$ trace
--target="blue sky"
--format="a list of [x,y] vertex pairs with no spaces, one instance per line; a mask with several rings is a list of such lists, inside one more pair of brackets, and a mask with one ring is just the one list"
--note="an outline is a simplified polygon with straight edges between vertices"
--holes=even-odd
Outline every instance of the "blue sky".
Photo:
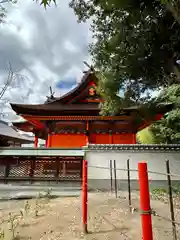
[[44,103],[49,92],[49,87],[51,86],[56,97],[61,96],[69,91],[81,80],[84,70],[87,70],[83,63],[84,60],[91,64],[91,59],[88,50],[88,46],[92,41],[92,35],[89,23],[78,24],[73,10],[68,7],[69,0],[61,0],[57,1],[57,8],[53,5],[46,10],[35,1],[31,0],[18,0],[16,4],[7,3],[0,6],[7,7],[7,14],[6,23],[0,25],[0,90],[3,86],[8,76],[8,64],[10,61],[13,72],[18,73],[20,77],[15,77],[12,86],[9,87],[4,97],[3,101],[0,101],[1,114],[3,111],[6,120],[16,120],[20,119],[12,110],[9,105],[9,102],[25,104],[39,104]]
[[75,84],[81,80],[84,70],[87,70],[83,63],[85,61],[91,63],[87,45],[92,41],[92,35],[89,29],[89,23],[78,24],[73,10],[68,7],[69,0],[59,0],[56,8],[54,5],[46,10],[35,1],[31,0],[18,0],[16,5],[8,3],[3,5],[7,8],[7,14],[6,23],[0,25],[0,88],[2,88],[8,76],[8,64],[10,61],[13,72],[17,72],[25,78],[15,78],[13,85],[9,88],[4,97],[6,101],[1,101],[0,104],[1,111],[7,116],[7,120],[15,120],[18,118],[9,106],[9,102],[25,104],[39,104],[44,102],[49,94],[49,88],[51,85],[56,97],[61,96],[70,90]]
[[56,88],[61,89],[66,89],[71,88],[77,84],[77,79],[74,77],[70,77],[68,78],[60,79],[56,84]]

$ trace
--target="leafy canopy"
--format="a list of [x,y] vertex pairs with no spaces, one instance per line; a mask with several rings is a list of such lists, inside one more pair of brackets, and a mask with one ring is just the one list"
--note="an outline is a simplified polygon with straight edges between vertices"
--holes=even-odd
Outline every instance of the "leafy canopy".
[[[133,100],[134,104],[138,104],[143,102],[149,98],[149,92],[153,91],[170,84],[180,82],[180,77],[178,65],[176,61],[180,56],[180,25],[174,17],[171,11],[167,10],[166,4],[162,4],[160,1],[138,0],[98,0],[72,0],[70,5],[74,10],[80,21],[85,21],[91,19],[92,23],[91,27],[94,35],[94,41],[90,46],[90,50],[95,66],[105,75],[109,75],[106,81],[103,82],[104,86],[101,87],[108,97],[107,101],[112,103],[112,107],[107,109],[108,103],[105,103],[106,112],[113,108],[113,104],[117,105],[114,96],[121,90]],[[128,100],[127,96],[124,100]]]
[[164,89],[161,93],[157,100],[157,102],[165,102],[172,103],[173,107],[172,111],[168,112],[163,119],[155,123],[151,126],[151,130],[158,140],[158,143],[173,144],[175,144],[180,143],[180,86],[179,84],[175,84],[171,86]]
[[148,127],[144,129],[137,133],[136,138],[137,139],[137,143],[142,144],[154,144],[158,143],[158,139],[156,137],[153,133],[150,127]]
[[56,6],[56,0],[37,0],[35,1],[40,2],[40,4],[44,6],[46,8],[48,5],[49,7],[51,3],[54,3]]
[[[14,4],[19,0],[0,0],[0,23],[4,23],[5,22],[5,18],[7,14],[7,10],[4,4],[7,3]],[[50,6],[53,2],[56,6],[56,0],[32,0],[35,1],[39,3],[46,8],[48,7],[46,6]]]
[[0,0],[0,24],[6,22],[4,20],[7,14],[7,10],[4,5],[4,4],[8,2],[8,3],[13,4],[14,4],[18,1],[14,0]]

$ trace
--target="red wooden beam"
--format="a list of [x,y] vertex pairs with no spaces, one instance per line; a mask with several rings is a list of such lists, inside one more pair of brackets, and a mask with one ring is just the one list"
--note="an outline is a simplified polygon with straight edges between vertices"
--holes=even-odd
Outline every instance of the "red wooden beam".
[[39,129],[43,129],[44,127],[45,126],[41,123],[40,122],[39,120],[24,116],[22,117],[24,118],[30,123]]
[[144,123],[138,128],[138,132],[139,131],[151,125],[154,121],[158,121],[162,119],[164,115],[165,114],[157,114],[153,119],[148,121],[144,121]]

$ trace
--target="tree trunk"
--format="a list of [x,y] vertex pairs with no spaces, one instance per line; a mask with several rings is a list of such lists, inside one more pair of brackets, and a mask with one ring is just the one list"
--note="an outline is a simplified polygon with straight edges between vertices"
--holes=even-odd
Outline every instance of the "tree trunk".
[[172,1],[169,2],[168,0],[166,4],[165,4],[167,11],[171,12],[174,18],[178,23],[180,26],[180,10],[179,12],[178,7],[173,5]]
[[174,72],[177,78],[178,79],[176,79],[179,84],[180,84],[180,72],[176,66],[174,66]]

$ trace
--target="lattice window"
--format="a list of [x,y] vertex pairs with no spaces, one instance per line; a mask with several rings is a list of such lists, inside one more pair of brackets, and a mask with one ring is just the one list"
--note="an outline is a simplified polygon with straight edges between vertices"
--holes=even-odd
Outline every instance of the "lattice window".
[[10,168],[9,173],[9,177],[29,177],[30,171],[30,161],[28,160],[24,160],[20,161],[18,165],[15,166],[11,165]]
[[54,167],[55,163],[55,160],[40,160],[36,161],[36,163],[34,171],[34,177],[42,177],[47,178],[54,177],[55,175],[55,171],[56,171]]

